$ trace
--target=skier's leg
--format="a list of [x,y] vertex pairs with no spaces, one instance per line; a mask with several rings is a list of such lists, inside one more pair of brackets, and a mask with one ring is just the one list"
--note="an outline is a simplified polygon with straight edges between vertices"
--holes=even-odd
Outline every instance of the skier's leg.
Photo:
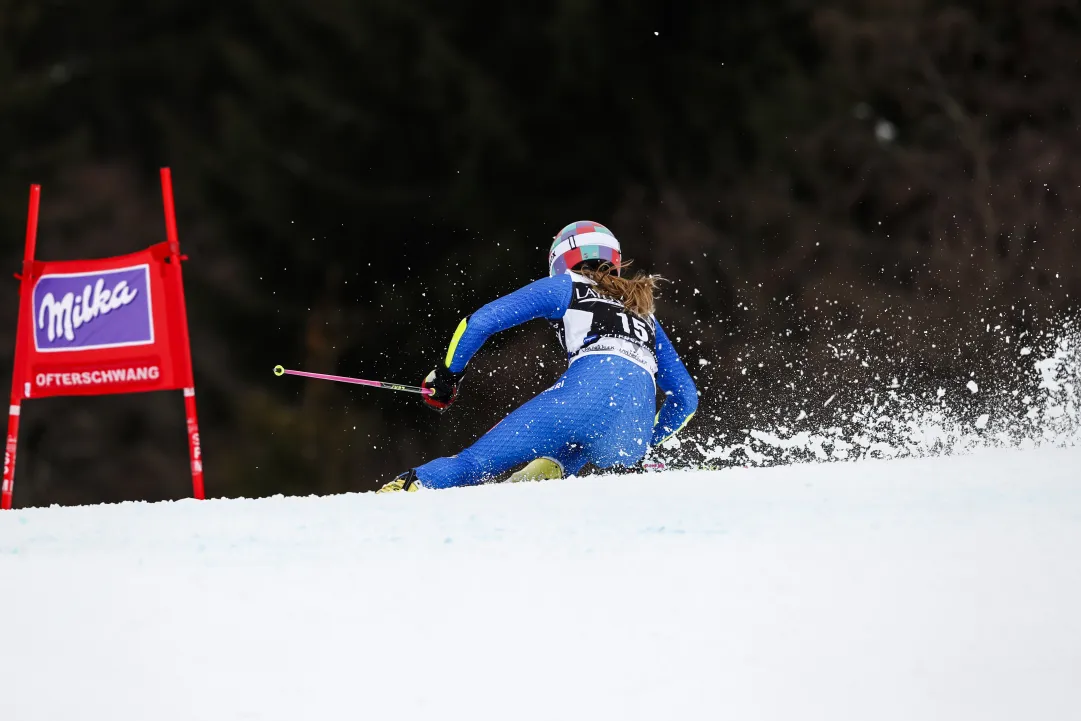
[[600,468],[608,468],[618,465],[629,467],[639,462],[648,450],[648,446],[640,440],[644,437],[648,438],[653,428],[640,420],[621,424],[612,432],[590,438],[588,447],[580,443],[567,444],[561,452],[537,458],[509,477],[508,482],[532,481],[565,478],[576,475],[586,463],[591,461]]
[[646,376],[638,379],[628,378],[621,389],[623,393],[618,411],[609,416],[603,425],[604,435],[586,444],[585,459],[600,468],[610,468],[614,466],[630,467],[640,462],[647,452],[651,438],[656,406],[656,392],[650,379]]
[[583,410],[570,394],[560,392],[564,387],[562,381],[519,407],[469,447],[455,456],[438,458],[415,469],[422,486],[430,488],[443,488],[477,484],[506,471],[519,464],[541,457],[561,458],[567,456],[580,426],[579,419]]

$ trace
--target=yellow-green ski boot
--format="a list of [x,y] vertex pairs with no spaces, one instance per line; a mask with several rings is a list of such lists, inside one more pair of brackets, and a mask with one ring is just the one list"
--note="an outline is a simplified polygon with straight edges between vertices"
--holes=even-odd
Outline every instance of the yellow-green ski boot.
[[538,481],[543,480],[558,479],[562,478],[563,472],[562,466],[552,459],[545,457],[541,457],[534,460],[524,467],[510,476],[506,482]]
[[384,493],[402,491],[413,492],[417,491],[420,487],[415,471],[411,469],[382,486],[376,493]]

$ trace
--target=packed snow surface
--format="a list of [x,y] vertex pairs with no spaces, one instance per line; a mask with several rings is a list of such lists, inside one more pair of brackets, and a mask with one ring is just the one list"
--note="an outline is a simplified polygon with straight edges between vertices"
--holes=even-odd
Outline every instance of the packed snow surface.
[[947,458],[913,458],[572,479],[432,492],[31,509],[0,514],[0,717],[7,721],[108,721],[398,719],[653,719],[1068,720],[1081,716],[1081,448],[985,450]]

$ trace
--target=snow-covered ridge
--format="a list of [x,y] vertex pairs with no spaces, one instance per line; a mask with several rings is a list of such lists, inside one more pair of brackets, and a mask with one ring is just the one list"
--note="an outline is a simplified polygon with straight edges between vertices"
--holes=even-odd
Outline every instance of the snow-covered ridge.
[[1081,448],[976,452],[963,456],[585,478],[413,493],[27,509],[0,514],[0,596],[5,624],[0,640],[1,718],[16,721],[165,721],[231,719],[616,719],[891,720],[952,719],[1064,721],[1081,718],[1081,473]]

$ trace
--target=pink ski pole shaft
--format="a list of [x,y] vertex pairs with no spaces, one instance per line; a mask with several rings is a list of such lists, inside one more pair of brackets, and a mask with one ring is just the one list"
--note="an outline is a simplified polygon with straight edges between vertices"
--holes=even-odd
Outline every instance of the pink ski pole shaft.
[[431,389],[378,381],[311,372],[287,369],[279,365],[273,369],[276,376],[290,375],[360,385],[399,391],[431,395],[435,391]]

